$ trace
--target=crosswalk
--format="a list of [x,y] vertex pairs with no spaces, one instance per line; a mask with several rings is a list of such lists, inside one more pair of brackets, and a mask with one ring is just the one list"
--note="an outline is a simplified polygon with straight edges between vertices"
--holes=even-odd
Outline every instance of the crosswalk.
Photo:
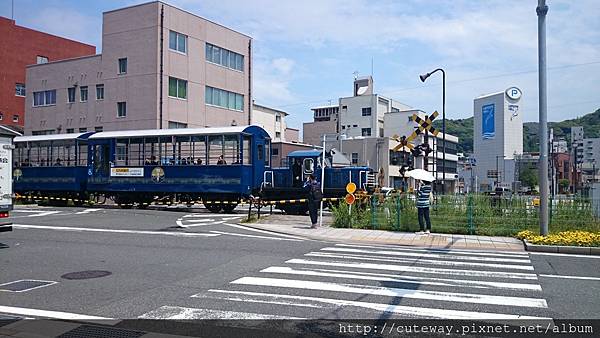
[[543,320],[552,317],[528,254],[519,252],[424,249],[383,245],[336,244],[289,259],[281,264],[267,267],[255,273],[232,280],[222,288],[213,288],[193,295],[183,304],[167,304],[144,314],[140,318],[157,319],[196,319],[222,317],[227,319],[286,318],[336,319],[343,318],[426,318],[488,320],[533,319]]

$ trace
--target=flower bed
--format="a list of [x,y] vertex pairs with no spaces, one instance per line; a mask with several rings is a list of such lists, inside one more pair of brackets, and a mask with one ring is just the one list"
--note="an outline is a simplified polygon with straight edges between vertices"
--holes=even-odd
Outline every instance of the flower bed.
[[600,247],[600,233],[597,233],[585,231],[564,231],[544,236],[538,235],[529,230],[518,232],[516,237],[520,239],[526,239],[530,244],[553,245],[577,246],[590,247]]

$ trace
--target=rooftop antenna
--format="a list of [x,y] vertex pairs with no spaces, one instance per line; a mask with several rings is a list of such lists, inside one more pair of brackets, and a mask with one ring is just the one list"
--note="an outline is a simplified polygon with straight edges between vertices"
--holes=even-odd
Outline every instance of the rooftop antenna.
[[11,19],[14,20],[14,0],[12,0],[11,3]]
[[374,59],[372,56],[371,61],[371,77],[373,77],[374,69],[373,71],[374,67]]

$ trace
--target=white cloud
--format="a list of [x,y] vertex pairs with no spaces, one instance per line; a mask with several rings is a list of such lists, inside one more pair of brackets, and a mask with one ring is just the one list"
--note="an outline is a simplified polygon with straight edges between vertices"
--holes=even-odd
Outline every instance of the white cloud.
[[292,102],[297,99],[290,89],[290,83],[293,76],[293,70],[295,66],[295,61],[287,58],[277,58],[271,59],[259,58],[255,58],[254,63],[254,98],[256,102],[270,106],[274,106]]

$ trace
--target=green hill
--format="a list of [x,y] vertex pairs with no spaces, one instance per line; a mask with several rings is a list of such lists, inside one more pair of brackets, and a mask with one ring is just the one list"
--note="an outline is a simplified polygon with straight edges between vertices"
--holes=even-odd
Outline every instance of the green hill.
[[[555,139],[564,138],[570,145],[570,128],[574,126],[584,126],[584,137],[589,138],[595,138],[600,137],[600,108],[596,111],[574,119],[565,120],[560,122],[549,122],[549,128],[554,128],[554,133]],[[448,133],[459,137],[459,152],[470,153],[473,151],[473,117],[454,120],[448,119],[446,122],[446,129]],[[539,124],[536,122],[525,122],[523,128],[524,152],[534,152],[539,150],[539,143],[538,132]],[[441,120],[433,122],[435,127],[441,130]]]

